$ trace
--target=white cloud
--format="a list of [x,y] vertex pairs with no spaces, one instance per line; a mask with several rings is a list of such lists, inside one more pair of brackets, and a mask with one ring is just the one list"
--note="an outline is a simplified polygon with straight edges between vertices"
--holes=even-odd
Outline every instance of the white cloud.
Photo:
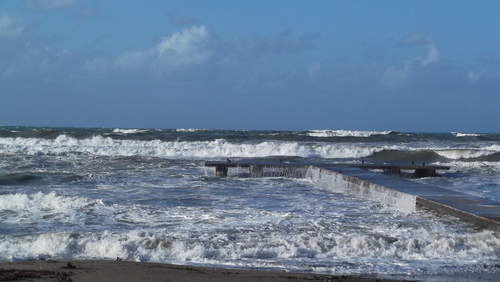
[[114,61],[114,66],[118,68],[118,69],[127,70],[136,70],[138,71],[143,69],[146,65],[149,60],[149,53],[151,52],[140,52],[130,51],[122,54],[119,58]]
[[426,69],[430,65],[440,61],[440,55],[438,49],[431,38],[424,33],[412,33],[397,43],[397,47],[406,48],[414,46],[425,46],[427,49],[427,54],[426,58],[416,57],[406,61],[400,66],[391,66],[384,71],[381,76],[381,85],[387,88],[394,88],[402,86],[411,81],[414,77],[418,77],[418,74]]
[[170,37],[166,38],[157,45],[156,49],[160,58],[169,65],[181,65],[200,64],[205,62],[211,58],[215,53],[215,48],[217,44],[217,38],[204,26],[194,26],[189,29],[184,29],[180,32],[175,33]]
[[433,43],[429,43],[427,46],[428,50],[428,54],[426,58],[425,59],[421,59],[421,64],[425,66],[435,62],[438,62],[440,58],[439,57],[439,52],[435,45]]
[[477,71],[471,70],[466,75],[469,80],[469,82],[474,83],[476,83],[481,80],[497,80],[500,78],[500,74],[496,73],[497,72],[492,72],[485,70]]
[[205,26],[194,26],[189,29],[184,29],[180,32],[175,33],[171,36],[164,39],[151,49],[144,51],[129,51],[122,54],[115,60],[111,63],[106,63],[102,60],[91,60],[86,62],[85,68],[88,70],[101,70],[106,66],[112,66],[116,69],[128,71],[139,71],[146,70],[161,71],[169,68],[173,68],[183,66],[192,66],[204,64],[214,57],[217,52],[218,39]]
[[73,6],[77,4],[78,4],[78,0],[24,0],[24,4],[26,8],[33,10],[43,10],[48,11],[66,8]]
[[3,13],[0,17],[0,38],[4,37],[5,38],[12,38],[20,36],[23,32],[25,28],[25,26],[22,22],[11,17],[6,13]]
[[[318,38],[317,34],[306,35],[299,37],[295,40],[289,38],[292,33],[284,33],[262,39],[256,37],[242,38],[236,36],[228,43],[223,42],[207,27],[201,25],[183,29],[167,37],[160,39],[158,43],[150,49],[142,51],[126,51],[114,59],[95,59],[85,60],[84,70],[95,72],[110,70],[135,71],[150,71],[156,74],[161,74],[167,72],[172,72],[189,67],[207,65],[217,61],[223,65],[229,61],[229,65],[237,65],[237,61],[242,58],[247,59],[261,53],[272,53],[276,54],[301,52],[315,47],[311,40]],[[319,74],[319,65],[314,65],[309,68],[308,73],[311,78]]]
[[398,42],[397,46],[401,47],[420,46],[424,46],[428,48],[428,53],[426,58],[417,58],[413,59],[420,62],[423,66],[439,61],[440,57],[439,56],[439,51],[430,37],[424,33],[415,32],[409,35],[400,41]]

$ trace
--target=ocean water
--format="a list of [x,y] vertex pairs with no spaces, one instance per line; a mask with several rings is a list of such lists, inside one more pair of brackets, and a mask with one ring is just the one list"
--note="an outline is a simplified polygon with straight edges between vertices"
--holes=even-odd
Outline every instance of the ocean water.
[[334,130],[286,131],[249,131],[177,129],[54,128],[2,126],[0,132],[0,261],[36,259],[113,259],[223,267],[282,270],[334,274],[351,274],[388,276],[500,274],[500,233],[478,228],[471,224],[421,208],[410,214],[374,200],[329,192],[318,188],[314,179],[274,177],[250,178],[244,168],[230,170],[227,178],[215,178],[214,168],[205,168],[204,162],[230,159],[235,161],[304,163],[379,163],[408,164],[412,162],[451,166],[451,170],[442,172],[436,177],[411,180],[500,201],[500,134],[379,132]]

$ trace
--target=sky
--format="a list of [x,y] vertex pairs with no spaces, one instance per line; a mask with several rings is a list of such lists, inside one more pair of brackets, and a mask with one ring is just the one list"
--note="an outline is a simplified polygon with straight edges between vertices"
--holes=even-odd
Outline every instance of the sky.
[[0,125],[15,126],[229,129],[268,130],[306,130],[311,129],[440,132],[500,133],[500,0],[469,1],[459,0],[356,1],[240,0],[180,1],[158,0],[130,1],[78,0],[0,0]]

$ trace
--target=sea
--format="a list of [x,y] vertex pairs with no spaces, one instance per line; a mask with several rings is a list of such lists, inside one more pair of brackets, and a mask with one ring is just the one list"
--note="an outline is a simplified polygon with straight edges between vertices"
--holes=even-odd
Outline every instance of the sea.
[[487,277],[500,278],[500,232],[480,228],[470,223],[423,208],[408,212],[372,199],[320,189],[314,178],[286,176],[249,177],[248,168],[230,168],[227,177],[216,177],[214,167],[205,167],[205,161],[266,162],[340,164],[400,164],[421,163],[450,166],[449,171],[438,171],[438,177],[408,179],[500,202],[500,134],[448,132],[442,133],[330,130],[276,131],[143,128],[77,128],[0,126],[0,261],[45,260],[120,260],[231,268],[385,277]]

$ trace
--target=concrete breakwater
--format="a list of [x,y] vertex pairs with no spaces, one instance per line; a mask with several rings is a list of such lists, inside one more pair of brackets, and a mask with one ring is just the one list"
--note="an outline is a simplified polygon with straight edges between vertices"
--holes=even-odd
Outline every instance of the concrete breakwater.
[[416,196],[405,193],[363,180],[362,179],[345,174],[351,168],[345,167],[339,167],[339,170],[333,170],[314,166],[310,166],[305,177],[312,179],[320,189],[324,189],[334,192],[355,195],[378,201],[388,205],[393,206],[406,213],[410,213],[415,211]]
[[[279,163],[273,164],[260,164],[221,162],[206,162],[204,166],[216,167],[216,176],[227,176],[228,167],[249,167],[249,177],[273,176],[286,177],[307,177],[316,183],[319,188],[335,192],[357,195],[382,202],[395,207],[405,212],[410,213],[414,211],[416,207],[421,206],[471,222],[482,228],[487,228],[500,231],[500,203],[488,199],[430,185],[426,185],[398,177],[374,172],[347,164],[312,164],[308,165]],[[429,166],[425,169],[446,169],[450,168]]]

